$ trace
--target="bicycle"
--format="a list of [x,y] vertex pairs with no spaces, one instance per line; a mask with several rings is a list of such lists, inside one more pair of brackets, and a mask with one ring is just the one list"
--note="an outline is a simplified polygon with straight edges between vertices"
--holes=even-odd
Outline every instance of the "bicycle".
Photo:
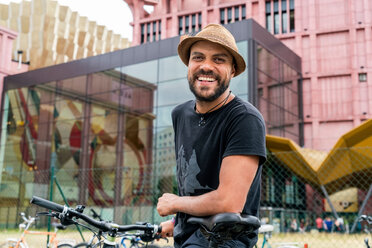
[[30,226],[36,221],[37,217],[33,217],[29,216],[30,217],[26,218],[25,213],[21,212],[20,214],[24,222],[20,224],[19,225],[19,230],[24,229],[19,239],[9,238],[6,241],[7,246],[5,247],[12,248],[27,248],[29,247],[26,241],[26,236],[27,234],[34,235],[50,235],[50,239],[47,245],[47,247],[51,247],[64,248],[71,247],[75,244],[74,240],[67,243],[57,243],[60,241],[56,239],[57,234],[57,230],[64,230],[67,228],[66,227],[58,223],[53,223],[54,228],[54,232],[32,231],[29,230]]
[[[105,248],[117,248],[120,246],[114,241],[119,237],[133,236],[133,235],[137,236],[149,247],[151,247],[148,243],[160,238],[157,234],[161,234],[161,226],[149,224],[145,222],[129,225],[120,225],[112,222],[104,221],[98,221],[83,213],[85,206],[79,205],[74,209],[44,199],[36,196],[33,196],[30,202],[31,203],[50,210],[53,212],[38,213],[40,214],[50,216],[60,220],[61,224],[68,226],[69,225],[74,224],[82,226],[93,232],[93,236],[89,242],[79,244],[73,247],[81,247],[96,248],[100,247]],[[79,219],[83,220],[86,224],[84,224],[78,221]],[[135,233],[127,233],[130,231],[138,231]],[[97,243],[93,241],[98,240]]]
[[[263,242],[261,248],[272,248],[272,246],[269,242],[269,238],[270,238],[272,233],[274,230],[274,226],[270,224],[263,224],[265,225],[261,225],[258,231],[258,232],[263,234]],[[282,242],[280,243],[275,243],[275,247],[278,248],[299,248],[299,243],[295,242]],[[304,248],[307,248],[307,244],[306,245],[305,243]],[[257,248],[257,244],[254,246]]]
[[[257,231],[264,234],[264,240],[262,246],[263,247],[271,248],[271,246],[268,242],[269,236],[274,229],[273,225],[262,225],[257,217],[248,215],[243,215],[235,213],[219,213],[221,214],[214,215],[210,217],[189,217],[188,223],[194,224],[198,224],[202,227],[201,231],[205,236],[209,242],[209,248],[217,248],[222,245],[227,241],[237,239],[244,235],[251,235]],[[276,248],[298,248],[298,243],[280,243]],[[254,246],[257,248],[257,245]]]
[[[362,215],[361,215],[359,219],[360,222],[367,222],[368,226],[368,230],[367,228],[366,231],[369,235],[371,233],[372,217],[372,216]],[[366,238],[365,237],[364,242],[366,246],[366,248],[371,248],[369,244],[369,240],[370,239]]]
[[[120,244],[123,248],[127,248],[127,246],[125,243],[125,242],[127,239],[130,243],[129,248],[139,248],[144,246],[150,248],[159,248],[161,247],[153,244],[147,244],[147,245],[143,242],[138,234],[133,234],[127,233],[121,240],[119,244],[120,247]],[[95,211],[94,209],[90,209],[90,210],[92,213],[92,217],[101,221],[103,221],[102,216]],[[163,238],[161,239],[165,239],[168,243],[168,239],[167,238]],[[78,245],[75,247],[79,247]],[[158,237],[161,238],[160,236]]]

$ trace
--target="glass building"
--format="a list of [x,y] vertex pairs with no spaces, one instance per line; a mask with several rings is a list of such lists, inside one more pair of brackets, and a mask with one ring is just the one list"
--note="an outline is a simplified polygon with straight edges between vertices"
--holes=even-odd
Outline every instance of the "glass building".
[[[154,206],[158,196],[164,192],[176,192],[175,173],[175,161],[171,112],[176,105],[193,98],[186,79],[187,69],[176,54],[180,37],[176,37],[84,59],[6,77],[2,99],[0,162],[1,175],[0,180],[0,224],[15,223],[18,211],[27,211],[30,198],[35,195],[61,202],[64,194],[70,205],[82,204],[101,207],[118,223],[127,223],[139,220],[153,220],[158,218]],[[290,138],[299,144],[303,144],[303,127],[301,95],[301,61],[299,57],[263,28],[251,19],[226,25],[236,38],[239,50],[247,62],[247,70],[233,79],[230,85],[233,93],[243,99],[250,101],[260,109],[266,121],[267,133]]]

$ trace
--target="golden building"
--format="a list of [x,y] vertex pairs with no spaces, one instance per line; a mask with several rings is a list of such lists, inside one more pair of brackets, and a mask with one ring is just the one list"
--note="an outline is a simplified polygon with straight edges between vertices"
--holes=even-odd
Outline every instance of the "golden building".
[[13,45],[13,51],[12,56],[14,60],[19,60],[20,56],[18,51],[22,51],[22,62],[30,62],[30,70],[43,67],[101,54],[129,47],[130,45],[127,38],[123,38],[118,34],[114,34],[112,30],[108,30],[105,26],[99,25],[95,22],[90,20],[86,17],[80,16],[76,11],[72,11],[69,7],[59,5],[57,1],[47,0],[36,0],[26,1],[24,0],[19,3],[11,3],[8,5],[0,4],[0,26],[6,27],[14,31],[18,32],[18,36]]

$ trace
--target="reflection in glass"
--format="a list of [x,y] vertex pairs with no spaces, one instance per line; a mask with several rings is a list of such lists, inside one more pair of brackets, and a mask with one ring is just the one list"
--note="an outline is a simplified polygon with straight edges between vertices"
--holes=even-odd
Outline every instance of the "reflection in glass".
[[123,67],[121,72],[127,75],[131,76],[135,78],[140,79],[149,83],[156,83],[158,78],[158,61],[156,60],[152,60],[154,61],[150,61],[142,63],[135,64],[128,66]]
[[264,48],[262,46],[258,46],[257,55],[258,53],[258,106],[267,124],[267,130],[269,134],[290,138],[299,144],[301,136],[300,127],[302,120],[300,113],[299,99],[298,82],[300,76],[297,72]]

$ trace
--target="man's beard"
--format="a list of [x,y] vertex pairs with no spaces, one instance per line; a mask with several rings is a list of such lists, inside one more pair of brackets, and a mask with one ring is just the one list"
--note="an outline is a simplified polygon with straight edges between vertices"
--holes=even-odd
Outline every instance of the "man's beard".
[[[229,86],[229,82],[226,82],[226,80],[221,80],[221,77],[218,75],[216,75],[212,72],[206,73],[202,71],[201,71],[197,73],[196,73],[191,77],[188,78],[189,83],[189,87],[191,91],[194,95],[198,101],[209,102],[211,102],[215,100],[219,97],[226,91]],[[217,86],[213,94],[208,96],[204,96],[201,94],[197,92],[197,90],[195,86],[195,82],[199,76],[200,75],[211,75],[215,78],[217,82]],[[203,91],[203,88],[201,88],[201,91]]]

